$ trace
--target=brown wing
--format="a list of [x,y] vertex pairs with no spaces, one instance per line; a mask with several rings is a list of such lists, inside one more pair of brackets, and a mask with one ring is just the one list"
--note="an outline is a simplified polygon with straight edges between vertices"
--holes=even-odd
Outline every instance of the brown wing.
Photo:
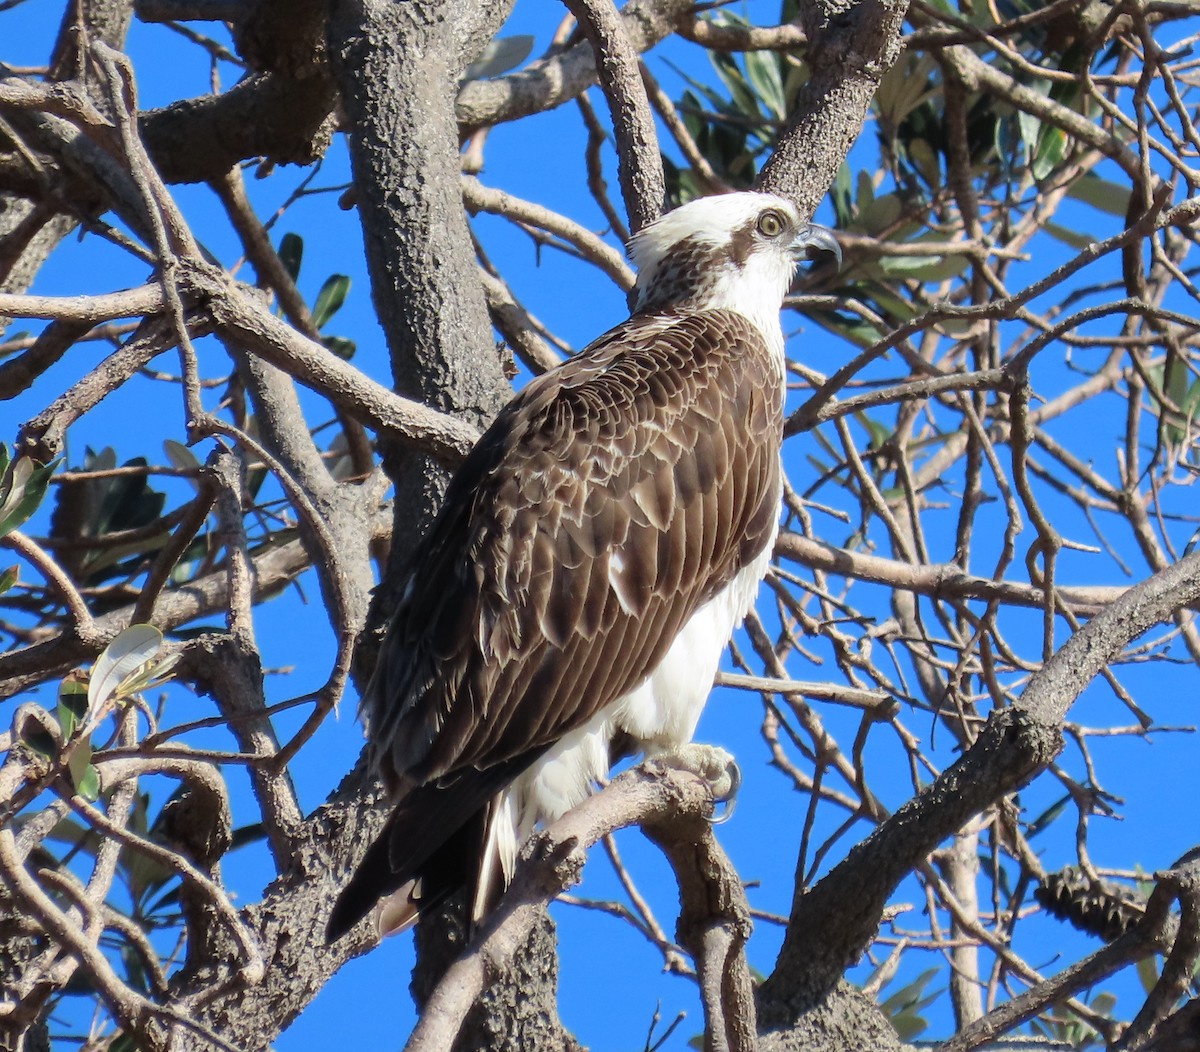
[[699,606],[720,591],[768,542],[779,510],[780,369],[754,325],[733,311],[635,318],[608,333],[574,359],[529,384],[497,418],[453,479],[442,511],[415,552],[408,583],[365,700],[375,767],[395,792],[427,783],[454,784],[456,772],[481,771],[538,753],[637,685],[660,663],[677,632]]

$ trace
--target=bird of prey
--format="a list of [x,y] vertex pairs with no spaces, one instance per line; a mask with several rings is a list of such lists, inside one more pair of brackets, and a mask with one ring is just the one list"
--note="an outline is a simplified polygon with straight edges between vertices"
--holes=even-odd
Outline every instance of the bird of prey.
[[394,801],[394,810],[337,901],[327,929],[332,942],[374,908],[381,933],[404,927],[418,912],[465,885],[473,922],[486,915],[510,879],[519,846],[538,822],[550,822],[581,801],[620,755],[668,755],[690,742],[727,641],[750,607],[769,563],[779,519],[785,362],[780,309],[800,258],[812,249],[839,252],[830,231],[804,222],[791,202],[769,193],[740,192],[694,200],[645,227],[628,245],[639,276],[630,295],[631,317],[566,362],[530,382],[498,416],[452,478],[441,511],[413,553],[400,599],[363,700],[370,762]]

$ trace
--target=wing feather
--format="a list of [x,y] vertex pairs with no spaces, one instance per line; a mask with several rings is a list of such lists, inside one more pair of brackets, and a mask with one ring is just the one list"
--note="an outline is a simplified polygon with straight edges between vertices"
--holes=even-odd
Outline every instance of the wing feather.
[[647,678],[691,613],[728,583],[769,542],[779,510],[780,369],[757,329],[739,313],[721,311],[629,320],[560,368],[534,381],[502,412],[452,481],[442,512],[414,553],[411,588],[394,618],[383,660],[365,696],[375,765],[392,787],[442,781],[459,769],[485,769],[542,750]]

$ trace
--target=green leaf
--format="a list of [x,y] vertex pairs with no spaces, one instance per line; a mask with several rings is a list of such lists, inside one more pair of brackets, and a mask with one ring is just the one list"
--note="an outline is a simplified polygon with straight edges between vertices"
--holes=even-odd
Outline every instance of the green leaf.
[[907,155],[910,162],[916,170],[931,188],[936,189],[941,186],[941,165],[939,156],[924,138],[914,138],[907,143]]
[[[135,474],[93,479],[61,487],[58,496],[59,512],[65,503],[74,504],[82,502],[90,512],[81,534],[77,532],[74,536],[100,536],[106,533],[150,525],[161,513],[166,501],[165,494],[151,489],[144,474]],[[110,471],[117,466],[115,451],[107,447],[98,454],[85,456],[83,470],[93,472]],[[145,467],[148,461],[143,457],[135,457],[125,462],[124,467]],[[52,524],[52,536],[65,536],[55,532]]]
[[865,233],[877,237],[897,222],[902,214],[903,207],[900,197],[894,192],[872,199],[864,208],[860,197],[860,209],[856,225]]
[[929,1027],[928,1020],[913,1010],[906,1009],[890,1018],[890,1021],[901,1041],[910,1042]]
[[1186,364],[1177,355],[1169,355],[1166,360],[1164,393],[1173,404],[1182,408],[1187,400],[1188,394],[1190,373]]
[[[181,885],[177,883],[143,908],[143,915],[150,916],[178,903],[180,897]],[[165,879],[159,886],[166,883]],[[147,889],[152,892],[157,889]]]
[[860,213],[868,207],[875,199],[874,184],[871,173],[865,170],[859,170],[856,181],[856,204]]
[[1140,982],[1145,992],[1149,994],[1158,984],[1159,976],[1158,960],[1156,956],[1152,955],[1141,958],[1137,963],[1136,970]]
[[1026,829],[1026,835],[1030,840],[1050,826],[1063,812],[1072,799],[1069,795],[1065,795],[1049,807],[1040,815],[1029,823]]
[[819,311],[813,310],[809,315],[813,321],[835,335],[861,348],[866,348],[877,342],[879,335],[877,329],[867,322],[855,316],[841,314],[831,311]]
[[326,280],[318,294],[312,314],[312,322],[319,331],[343,305],[350,287],[351,280],[348,276],[340,274],[333,274]]
[[119,687],[119,696],[128,697],[157,687],[169,680],[171,671],[181,658],[181,653],[177,652],[151,659],[123,679]]
[[940,996],[937,991],[925,995],[925,989],[937,973],[937,969],[928,969],[920,974],[917,978],[880,1003],[880,1007],[898,1033],[902,1040],[910,1040],[929,1026],[927,1020],[919,1014],[920,1010],[932,1003]]
[[680,107],[685,117],[685,121],[695,121],[688,124],[689,129],[695,135],[706,127],[705,118],[696,111],[703,110],[702,97],[716,112],[734,115],[738,112],[732,104],[709,86],[690,76],[681,69],[672,64],[669,60],[665,60],[668,67],[685,81],[693,90],[684,92]]
[[[1186,394],[1179,402],[1180,411],[1189,423],[1195,419],[1200,408],[1200,378],[1191,383]],[[0,592],[3,592],[2,578],[0,578]]]
[[278,250],[278,255],[286,270],[294,282],[298,280],[303,256],[303,239],[295,233],[289,232],[284,234]]
[[1088,204],[1101,211],[1123,218],[1127,215],[1131,192],[1131,188],[1102,178],[1091,173],[1087,173],[1070,186],[1067,192],[1070,197]]
[[[198,473],[202,468],[201,462],[190,448],[176,440],[167,438],[163,442],[164,453],[172,466],[182,471]],[[187,480],[197,492],[201,489],[199,479],[192,474],[186,476]]]
[[69,741],[78,727],[84,722],[88,709],[87,693],[89,689],[78,674],[72,673],[65,677],[60,685],[57,713],[64,741]]
[[40,504],[46,492],[50,477],[58,463],[57,459],[46,465],[40,465],[28,456],[21,456],[10,464],[0,480],[0,536],[4,536],[27,521]]
[[[121,868],[131,895],[136,903],[146,904],[151,896],[159,896],[161,889],[170,882],[175,875],[174,871],[163,862],[140,851],[122,852],[121,861]],[[158,901],[154,903],[149,912],[162,907],[161,895]],[[157,842],[162,843],[161,834],[151,837]]]
[[77,794],[90,803],[95,803],[101,796],[101,785],[98,770],[94,765],[89,763],[75,779],[75,783]]
[[930,76],[934,68],[934,59],[928,54],[915,55],[909,51],[897,62],[892,65],[881,81],[872,103],[885,123],[897,129],[913,111],[937,94],[938,88],[932,85]]
[[355,341],[343,337],[333,336],[321,338],[323,345],[344,360],[350,360],[356,352],[357,346]]
[[881,284],[872,284],[869,290],[870,296],[894,325],[903,325],[918,316],[921,312],[910,300],[895,294],[889,286]]
[[858,421],[867,431],[870,436],[869,449],[879,449],[893,436],[893,429],[873,419],[864,413],[856,413],[855,417]]
[[1057,126],[1046,126],[1038,140],[1036,154],[1031,168],[1035,180],[1042,181],[1049,177],[1060,165],[1066,153],[1069,141],[1065,132]]
[[1089,235],[1078,232],[1050,221],[1042,223],[1042,229],[1047,233],[1076,250],[1082,250],[1094,243],[1095,238]]
[[1024,156],[1021,161],[1025,163],[1037,143],[1042,131],[1042,123],[1037,117],[1022,111],[1016,114]]
[[70,817],[64,817],[53,828],[47,836],[48,840],[65,845],[73,851],[78,851],[93,856],[102,840],[95,830]]
[[140,836],[145,834],[149,828],[148,823],[149,793],[139,792],[135,797],[127,822],[127,828],[132,832]]
[[92,749],[90,741],[81,741],[73,748],[68,765],[77,794],[89,802],[93,802],[99,798],[100,788],[98,773],[92,762]]
[[883,256],[877,261],[884,274],[894,277],[925,282],[940,282],[961,275],[970,265],[970,259],[966,255],[955,254],[940,256]]
[[747,75],[769,115],[778,120],[783,120],[788,112],[777,57],[772,51],[749,51],[744,54],[744,59]]
[[745,76],[735,59],[726,53],[710,51],[710,58],[718,75],[729,91],[735,112],[754,121],[760,121],[762,116],[757,96],[749,85]]
[[839,168],[829,192],[830,200],[835,212],[836,224],[839,228],[848,226],[851,222],[853,217],[853,203],[850,190],[851,174],[848,165],[843,161]]
[[2,595],[10,589],[17,581],[19,577],[19,569],[16,565],[0,572],[0,595]]

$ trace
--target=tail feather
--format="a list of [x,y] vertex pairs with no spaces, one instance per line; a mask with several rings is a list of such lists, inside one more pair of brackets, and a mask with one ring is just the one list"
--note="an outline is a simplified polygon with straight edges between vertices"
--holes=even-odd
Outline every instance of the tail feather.
[[[326,928],[327,943],[333,943],[373,910],[383,897],[394,896],[382,918],[386,933],[408,926],[420,911],[432,906],[469,884],[473,901],[479,901],[479,886],[487,887],[487,908],[493,905],[503,887],[489,870],[497,863],[493,853],[485,851],[491,818],[498,810],[493,799],[536,758],[536,754],[517,758],[481,771],[472,769],[458,773],[448,785],[432,783],[414,788],[399,800],[378,837],[374,840],[336,901]],[[489,872],[480,872],[485,863]]]

